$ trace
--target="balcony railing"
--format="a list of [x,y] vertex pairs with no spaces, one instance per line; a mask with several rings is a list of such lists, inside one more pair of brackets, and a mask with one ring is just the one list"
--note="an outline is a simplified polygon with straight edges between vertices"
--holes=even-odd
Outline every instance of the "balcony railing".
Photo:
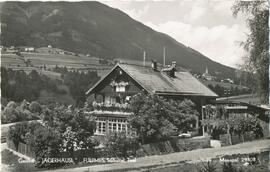
[[94,101],[92,105],[93,105],[94,110],[103,111],[114,111],[127,112],[131,112],[131,109],[129,104],[127,103],[123,104],[119,103],[113,103],[115,104],[100,102],[102,103],[98,103]]

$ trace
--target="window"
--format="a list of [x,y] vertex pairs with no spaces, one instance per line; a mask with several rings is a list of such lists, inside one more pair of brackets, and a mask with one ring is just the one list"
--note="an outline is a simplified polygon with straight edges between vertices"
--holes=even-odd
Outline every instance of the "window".
[[109,123],[108,125],[108,129],[109,131],[113,131],[112,127],[112,123]]
[[123,118],[121,118],[109,117],[108,122],[110,132],[111,131],[118,132],[125,131],[126,133],[127,129],[127,120]]
[[102,124],[102,133],[106,133],[106,123],[104,121]]
[[126,125],[124,124],[122,124],[122,131],[126,131]]
[[[117,97],[105,96],[105,105],[108,105],[117,103],[118,99],[117,101]],[[119,99],[119,101],[120,101],[120,100]]]
[[116,131],[116,123],[113,123],[113,131]]
[[96,134],[106,134],[106,117],[98,117],[96,121],[97,126],[96,130]]
[[[106,130],[113,132],[124,132],[128,133],[128,124],[126,119],[125,118],[113,117],[98,117],[96,120],[97,127],[96,132],[96,134],[102,134],[100,135],[106,134],[107,131]],[[108,118],[108,122],[107,120]]]
[[121,124],[122,123],[118,123],[117,127],[118,125],[117,130],[118,131],[122,131]]
[[105,104],[111,104],[111,97],[109,96],[105,96]]
[[102,132],[101,127],[102,129],[102,123],[100,121],[98,124],[98,132],[101,133]]
[[116,86],[116,92],[125,92],[125,86]]

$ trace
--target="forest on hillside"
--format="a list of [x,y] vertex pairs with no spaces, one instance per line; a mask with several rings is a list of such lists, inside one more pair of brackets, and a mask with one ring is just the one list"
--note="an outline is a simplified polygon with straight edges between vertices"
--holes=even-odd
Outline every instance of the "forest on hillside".
[[[71,96],[74,100],[74,105],[81,106],[85,101],[85,94],[86,90],[90,88],[93,84],[97,82],[99,78],[96,71],[81,72],[77,71],[69,71],[65,68],[60,68],[56,66],[53,71],[58,71],[61,75],[61,80],[51,78],[43,74],[38,73],[36,70],[32,70],[29,74],[22,70],[17,70],[7,69],[1,66],[1,76],[2,80],[1,84],[2,94],[2,103],[10,101],[20,102],[24,100],[31,101],[42,100],[41,92],[44,91],[51,93],[56,96],[67,95]],[[51,100],[49,95],[46,100],[47,101],[53,101],[53,99]],[[47,102],[41,102],[44,103],[49,103]]]

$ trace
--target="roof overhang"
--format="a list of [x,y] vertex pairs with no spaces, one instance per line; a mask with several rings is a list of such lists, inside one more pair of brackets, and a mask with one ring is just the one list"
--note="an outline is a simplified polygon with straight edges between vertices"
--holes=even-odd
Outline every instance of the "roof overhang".
[[189,92],[170,92],[158,91],[153,92],[158,95],[162,95],[175,96],[192,96],[203,97],[216,98],[219,96],[212,96],[201,94]]
[[256,108],[264,111],[269,111],[270,109],[262,107],[262,106],[250,104],[245,102],[235,101],[234,101],[226,100],[228,101],[224,100],[218,100],[211,102],[214,104],[222,104],[220,105],[224,104],[222,105],[231,104],[235,104],[240,106],[244,106]]
[[112,117],[121,117],[125,118],[133,114],[132,112],[128,112],[112,111],[107,111],[93,110],[95,111],[83,112],[87,115],[93,115],[97,117],[107,116]]
[[128,75],[138,84],[145,90],[149,93],[151,94],[152,92],[145,87],[129,73],[122,68],[121,65],[122,64],[117,63],[119,64],[117,64],[103,77],[93,86],[84,94],[87,95],[92,94],[95,88],[106,78],[118,67],[121,69]]

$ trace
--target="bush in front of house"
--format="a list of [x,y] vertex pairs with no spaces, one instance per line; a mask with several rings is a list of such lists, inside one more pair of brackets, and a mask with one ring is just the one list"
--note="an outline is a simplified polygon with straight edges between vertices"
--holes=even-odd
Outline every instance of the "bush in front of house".
[[[31,147],[31,151],[34,153],[37,167],[53,167],[58,166],[63,164],[59,163],[43,163],[44,159],[47,158],[55,158],[59,157],[60,153],[61,140],[60,133],[56,130],[52,128],[48,127],[45,127],[39,123],[38,122],[34,123],[35,122],[31,123],[23,122],[25,123],[19,123],[12,126],[10,128],[8,135],[9,140],[13,141],[13,142],[15,146],[15,151],[21,151],[18,149],[19,143],[21,143],[25,144]],[[22,153],[24,152],[19,152]]]
[[34,101],[30,103],[29,108],[30,112],[35,113],[41,113],[42,111],[42,107],[41,106],[38,102]]
[[163,98],[156,95],[147,95],[143,93],[140,93],[132,97],[130,107],[131,107],[133,114],[130,116],[129,121],[133,129],[135,129],[139,137],[142,144],[162,141],[167,140],[172,136],[178,136],[179,133],[183,133],[188,131],[192,131],[195,127],[196,123],[196,119],[199,114],[195,109],[195,104],[190,100],[186,99],[182,101],[167,100]]
[[234,166],[232,162],[225,162],[222,164],[222,168],[223,172],[238,172],[237,168]]
[[81,161],[84,155],[78,156],[74,153],[79,150],[83,152],[90,152],[90,154],[84,156],[93,157],[95,153],[94,147],[100,144],[93,137],[95,129],[95,123],[94,118],[86,116],[81,109],[78,109],[71,106],[67,107],[63,105],[56,105],[47,108],[42,115],[43,117],[43,122],[46,127],[50,127],[59,132],[61,140],[61,146],[60,148],[64,154],[68,157],[72,158],[75,164]]
[[18,105],[14,102],[12,101],[8,103],[7,106],[6,106],[1,114],[1,122],[2,124],[14,122],[18,120],[19,113],[16,108],[17,106]]
[[232,127],[234,132],[240,136],[241,136],[243,143],[245,140],[244,136],[249,133],[254,134],[255,136],[255,138],[259,138],[263,137],[263,130],[261,126],[260,127],[260,122],[258,118],[259,117],[255,115],[253,116],[249,115],[248,117],[242,116],[234,117]]
[[[65,162],[61,163],[58,162],[54,163],[46,162],[46,158],[67,158],[71,159],[72,163],[71,164],[81,162],[83,157],[93,157],[95,152],[95,147],[99,144],[93,137],[95,129],[95,121],[91,118],[86,117],[84,113],[81,110],[70,107],[56,105],[50,107],[44,112],[43,116],[43,122],[41,123],[38,122],[34,123],[20,123],[16,124],[10,128],[8,135],[9,135],[9,139],[13,141],[16,146],[21,142],[29,145],[34,153],[36,160],[36,166],[39,168],[52,168],[64,165],[71,165]],[[80,151],[80,154],[75,152]]]
[[248,139],[252,139],[252,137],[259,138],[263,137],[263,130],[261,126],[260,127],[260,122],[258,116],[255,114],[229,114],[229,112],[225,107],[225,105],[218,105],[214,110],[210,105],[206,105],[205,111],[207,118],[201,121],[203,125],[209,128],[213,128],[213,126],[216,131],[220,132],[216,134],[226,133],[228,137],[228,144],[233,144],[232,137],[233,135],[237,135],[241,138],[242,142],[246,141],[246,137]]
[[61,142],[61,146],[60,148],[61,152],[74,161],[75,164],[81,161],[84,155],[78,155],[74,153],[79,150],[83,153],[84,151],[90,153],[90,154],[84,156],[93,157],[95,153],[94,147],[100,144],[93,137],[95,129],[95,123],[94,118],[86,116],[81,109],[78,109],[71,106],[67,107],[63,105],[57,105],[49,107],[42,115],[43,117],[44,126],[52,128],[60,133]]
[[126,160],[130,157],[136,157],[136,152],[139,148],[139,144],[137,138],[128,136],[125,132],[112,132],[107,136],[105,145],[108,156],[116,157],[118,158],[122,158],[125,160]]
[[60,152],[61,148],[61,145],[62,141],[60,132],[50,127],[45,127],[40,125],[36,127],[32,134],[31,133],[27,139],[28,144],[30,145],[35,154],[36,167],[41,168],[49,168],[61,166],[64,164],[62,163],[44,163],[46,159],[51,158],[61,158]]
[[25,100],[20,103],[15,103],[14,101],[10,101],[4,109],[2,113],[1,114],[1,123],[3,124],[17,122],[24,121],[35,120],[39,119],[38,114],[35,114],[30,111],[29,103]]
[[25,138],[26,134],[28,131],[28,125],[25,121],[24,123],[19,123],[9,127],[8,135],[8,139],[12,140],[15,146],[15,149],[17,152],[18,148],[19,142],[21,142],[25,143]]
[[201,164],[197,166],[198,172],[216,172],[217,170],[217,162],[208,161],[206,162],[201,162]]

